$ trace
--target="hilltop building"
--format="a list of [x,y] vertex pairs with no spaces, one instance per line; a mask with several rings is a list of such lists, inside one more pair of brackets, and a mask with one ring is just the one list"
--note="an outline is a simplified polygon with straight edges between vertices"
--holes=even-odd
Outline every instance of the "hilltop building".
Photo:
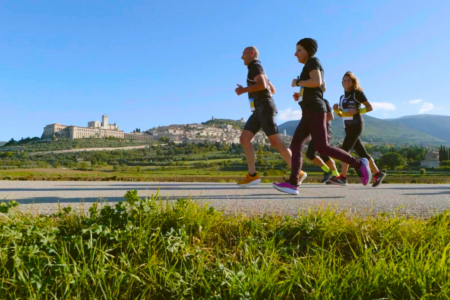
[[67,125],[63,125],[59,123],[50,124],[45,127],[43,132],[42,139],[63,138],[69,139],[92,138],[103,138],[107,137],[124,138],[124,131],[119,130],[119,127],[115,124],[108,124],[108,115],[102,115],[102,122],[98,121],[92,121],[88,122],[88,126],[86,127]]

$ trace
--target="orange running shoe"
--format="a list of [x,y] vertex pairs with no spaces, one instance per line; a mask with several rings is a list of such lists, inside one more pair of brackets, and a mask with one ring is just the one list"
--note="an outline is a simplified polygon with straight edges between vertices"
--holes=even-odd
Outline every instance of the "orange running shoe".
[[247,173],[246,177],[242,180],[237,183],[239,187],[247,187],[252,185],[256,185],[260,183],[262,181],[257,173],[254,177],[250,176],[251,175]]
[[300,174],[299,183],[297,184],[301,185],[303,181],[307,178],[307,173],[303,171],[302,170]]

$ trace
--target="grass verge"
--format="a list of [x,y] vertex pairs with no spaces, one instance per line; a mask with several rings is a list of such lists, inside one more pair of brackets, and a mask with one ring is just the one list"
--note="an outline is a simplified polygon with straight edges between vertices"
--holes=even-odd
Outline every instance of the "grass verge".
[[210,207],[202,206],[182,198],[172,205],[166,205],[155,197],[143,199],[139,198],[136,191],[128,191],[124,201],[111,206],[94,205],[87,215],[80,215],[67,208],[51,216],[22,214],[14,209],[15,202],[0,204],[0,286],[0,299],[450,299],[450,211],[428,219],[418,219],[389,214],[362,217],[321,209],[300,214],[295,218],[279,216],[226,216]]

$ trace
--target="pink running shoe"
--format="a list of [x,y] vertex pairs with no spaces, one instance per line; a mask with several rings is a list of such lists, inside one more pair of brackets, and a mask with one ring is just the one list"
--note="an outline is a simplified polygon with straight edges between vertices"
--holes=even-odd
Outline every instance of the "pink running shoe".
[[362,181],[362,183],[365,187],[372,179],[372,174],[370,169],[369,162],[367,158],[362,158],[361,160],[361,164],[362,163],[360,168],[356,170],[358,175],[361,179]]
[[273,183],[273,187],[279,191],[293,195],[297,195],[299,194],[298,189],[298,187],[291,184],[290,182],[286,181],[285,182],[279,183],[275,182]]

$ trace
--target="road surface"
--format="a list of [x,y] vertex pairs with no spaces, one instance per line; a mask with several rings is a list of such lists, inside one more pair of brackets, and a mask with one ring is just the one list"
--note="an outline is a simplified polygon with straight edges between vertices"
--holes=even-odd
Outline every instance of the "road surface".
[[193,200],[212,205],[229,213],[259,214],[269,213],[296,215],[299,210],[306,210],[326,206],[356,213],[397,212],[404,214],[419,216],[429,216],[442,211],[450,209],[450,185],[438,184],[434,185],[408,184],[385,184],[377,188],[367,187],[360,185],[350,185],[346,187],[329,186],[317,184],[305,184],[300,187],[300,195],[294,196],[281,193],[272,188],[271,184],[263,184],[250,188],[238,188],[235,184],[227,183],[196,183],[120,182],[54,181],[0,181],[0,200],[16,200],[22,204],[18,207],[24,211],[44,213],[57,212],[59,202],[62,207],[70,205],[77,210],[86,210],[94,202],[101,200],[106,200],[110,203],[121,201],[126,191],[133,189],[137,190],[139,196],[143,197],[153,195],[159,191],[161,199],[172,201],[184,197],[189,197]]

